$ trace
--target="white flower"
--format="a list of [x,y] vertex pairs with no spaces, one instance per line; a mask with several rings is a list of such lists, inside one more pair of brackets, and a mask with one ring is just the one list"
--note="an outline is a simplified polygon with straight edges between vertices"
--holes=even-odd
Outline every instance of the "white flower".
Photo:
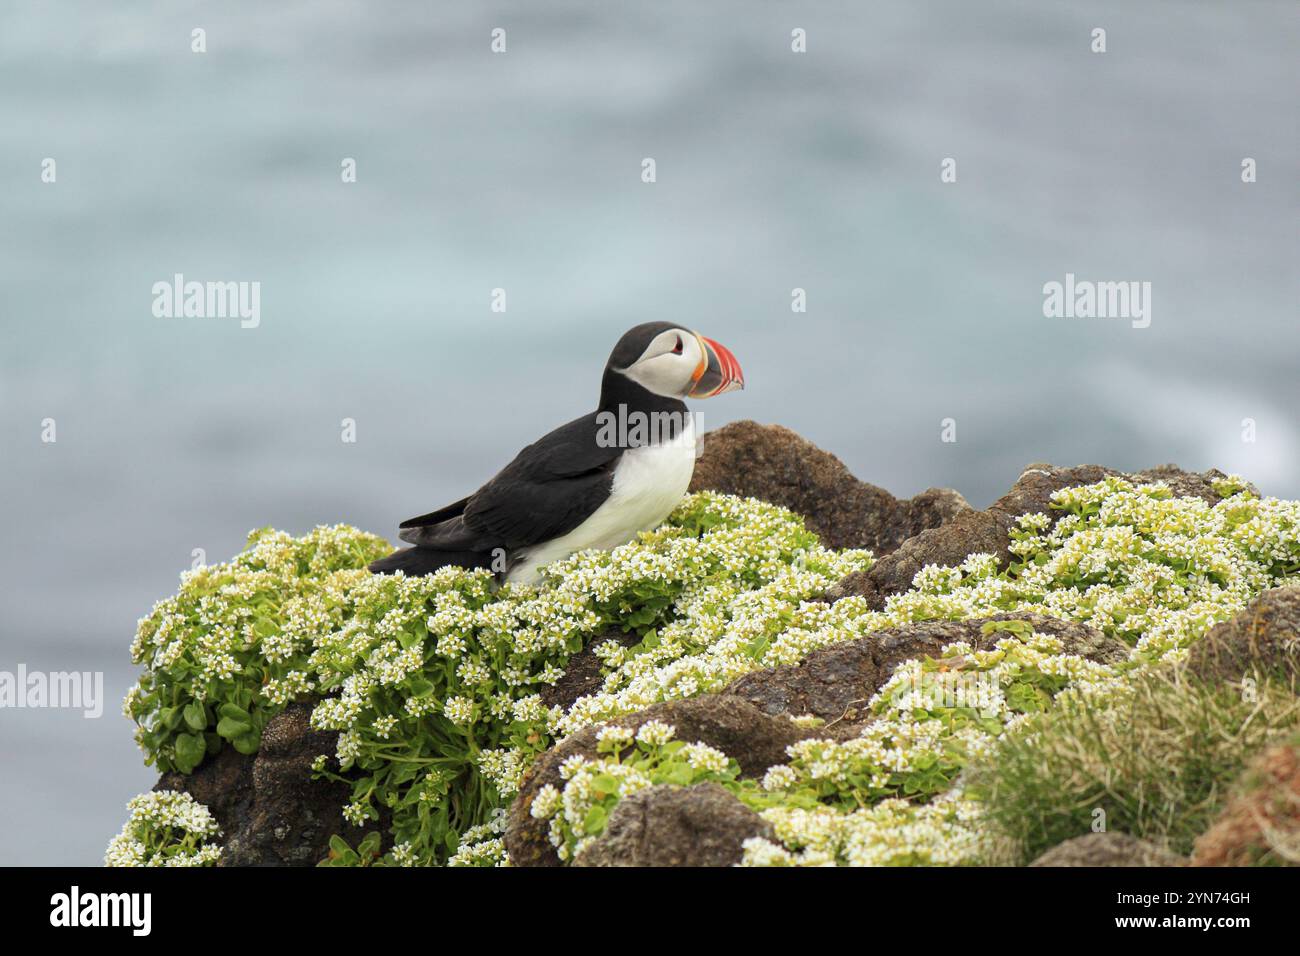
[[686,745],[681,752],[693,769],[721,773],[727,769],[729,762],[727,755],[712,747],[699,743],[692,743]]
[[207,842],[220,836],[220,829],[207,807],[199,803],[188,793],[166,790],[142,794],[128,802],[129,818],[120,834],[111,841],[105,853],[105,865],[111,867],[134,866],[210,866],[217,862],[221,853],[219,845]]
[[597,734],[598,743],[610,745],[624,745],[631,742],[634,737],[633,729],[612,725],[601,727]]
[[676,731],[674,727],[658,720],[650,720],[641,725],[636,734],[638,742],[651,746],[662,746],[673,739]]

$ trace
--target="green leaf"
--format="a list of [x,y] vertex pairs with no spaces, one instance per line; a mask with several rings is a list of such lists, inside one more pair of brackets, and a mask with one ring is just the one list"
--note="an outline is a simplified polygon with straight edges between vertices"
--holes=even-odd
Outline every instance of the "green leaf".
[[250,714],[244,709],[232,703],[227,702],[220,705],[218,712],[221,717],[243,722],[251,725],[252,720]]
[[598,835],[603,832],[607,822],[608,814],[604,807],[600,805],[595,805],[590,808],[584,822],[584,831],[586,835]]
[[192,701],[183,708],[183,718],[186,724],[191,730],[198,731],[204,730],[208,722],[205,706],[197,701]]
[[664,782],[681,786],[689,785],[694,780],[694,771],[689,764],[682,762],[673,765],[664,776]]
[[203,759],[206,754],[206,744],[203,736],[198,734],[181,734],[176,737],[175,747],[176,757],[175,761],[177,769],[183,773],[190,773]]
[[222,737],[228,740],[232,740],[247,733],[252,729],[251,722],[223,716],[217,725],[216,731]]
[[236,737],[231,741],[233,746],[239,753],[247,755],[252,755],[257,753],[260,747],[260,734],[252,730],[242,735]]
[[1006,620],[1004,621],[989,621],[982,625],[981,633],[986,636],[996,633],[1005,632],[1026,639],[1033,635],[1033,625],[1026,620]]

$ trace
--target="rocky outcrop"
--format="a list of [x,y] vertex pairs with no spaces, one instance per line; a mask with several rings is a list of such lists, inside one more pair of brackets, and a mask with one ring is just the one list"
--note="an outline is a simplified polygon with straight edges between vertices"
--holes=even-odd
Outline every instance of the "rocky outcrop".
[[1110,476],[1121,476],[1138,483],[1164,481],[1176,496],[1199,497],[1211,504],[1220,500],[1211,483],[1226,476],[1217,469],[1198,474],[1184,471],[1171,464],[1127,475],[1095,464],[1064,468],[1037,462],[1026,467],[1012,489],[983,511],[960,511],[942,525],[923,529],[865,571],[850,575],[827,592],[828,601],[851,595],[863,596],[871,608],[882,609],[888,597],[908,590],[916,573],[927,565],[956,566],[972,553],[994,553],[1004,568],[1011,561],[1009,533],[1020,515],[1046,513],[1054,523],[1062,513],[1051,508],[1051,494],[1062,489],[1094,483]]
[[1210,829],[1196,840],[1192,860],[1195,866],[1300,865],[1300,742],[1266,748],[1252,763],[1234,789],[1234,796]]
[[[855,735],[871,717],[864,706],[902,661],[939,654],[946,645],[963,640],[976,649],[990,649],[1005,633],[982,633],[987,621],[1024,620],[1037,630],[1060,638],[1067,652],[1111,664],[1126,657],[1126,646],[1084,625],[1027,613],[1001,615],[981,620],[928,622],[880,631],[859,639],[816,650],[799,664],[755,671],[740,678],[715,695],[660,704],[610,723],[635,729],[653,718],[675,726],[677,739],[710,744],[737,760],[745,777],[759,777],[771,766],[787,762],[787,746],[806,737],[841,737]],[[556,865],[560,862],[548,840],[549,823],[531,818],[531,802],[543,785],[562,786],[560,766],[573,755],[596,756],[596,728],[587,728],[543,754],[532,766],[511,809],[506,844],[515,866]],[[826,722],[816,729],[800,729],[788,718],[811,714]],[[607,845],[599,859],[613,861],[615,850]]]
[[1300,584],[1264,591],[1240,613],[1230,620],[1215,626],[1190,648],[1186,667],[1189,673],[1206,682],[1238,684],[1247,678],[1258,680],[1273,678],[1294,685],[1300,684]]
[[1085,625],[1030,613],[1015,613],[962,621],[934,621],[878,631],[868,636],[817,650],[800,663],[751,672],[729,685],[724,692],[747,700],[766,714],[814,715],[825,720],[860,726],[867,717],[861,708],[889,678],[899,663],[922,657],[938,657],[945,645],[964,641],[977,650],[991,649],[1006,633],[982,633],[987,622],[1022,620],[1032,625],[1035,630],[1061,639],[1065,652],[1105,663],[1115,663],[1128,657],[1126,645]]
[[337,734],[311,730],[309,705],[294,704],[272,719],[264,729],[261,750],[254,756],[241,755],[228,746],[189,775],[171,772],[162,776],[154,790],[183,790],[209,807],[222,829],[225,841],[221,866],[260,865],[313,866],[327,856],[330,836],[338,833],[355,846],[366,831],[347,825],[340,812],[349,799],[349,787],[343,783],[312,779],[311,763],[320,754],[334,755]]
[[1029,864],[1033,867],[1179,867],[1187,865],[1187,860],[1152,843],[1118,832],[1088,833],[1068,840],[1050,849]]
[[[636,730],[648,720],[660,720],[675,727],[677,740],[703,743],[721,750],[738,761],[743,777],[760,777],[768,767],[787,761],[786,747],[808,735],[785,717],[767,715],[747,701],[727,693],[662,703],[608,723]],[[537,758],[525,775],[519,794],[510,809],[505,841],[513,866],[557,866],[561,863],[549,841],[549,822],[531,817],[532,802],[540,789],[548,784],[560,788],[564,786],[559,767],[575,754],[592,759],[597,753],[597,727],[588,727],[566,739]]]
[[784,427],[741,420],[706,434],[690,487],[691,491],[709,490],[761,499],[798,513],[828,548],[868,548],[878,555],[887,554],[924,529],[936,527],[972,509],[960,493],[949,489],[931,488],[910,499],[899,499],[881,488],[856,479],[839,459]]
[[[1038,463],[1027,467],[1011,489],[984,511],[975,510],[955,491],[934,488],[905,500],[855,478],[840,461],[787,429],[742,421],[709,433],[690,488],[761,498],[799,513],[827,546],[871,549],[878,558],[872,569],[839,582],[823,599],[860,595],[876,608],[910,587],[915,573],[928,564],[952,566],[981,551],[1009,562],[1009,533],[1020,515],[1038,512],[1057,518],[1050,506],[1051,493],[1120,473],[1094,464],[1064,469]],[[612,722],[635,730],[652,718],[673,725],[678,740],[712,745],[737,761],[746,779],[788,760],[787,748],[804,738],[855,735],[871,717],[864,706],[903,661],[936,655],[956,641],[987,649],[1004,635],[982,632],[987,621],[1021,620],[1062,640],[1066,652],[1109,664],[1126,659],[1128,647],[1085,625],[1018,612],[981,620],[925,622],[881,631],[816,651],[799,664],[749,673],[714,695],[656,705]],[[346,825],[340,810],[351,799],[347,783],[314,780],[310,765],[319,754],[334,754],[336,735],[310,729],[310,704],[297,702],[266,725],[259,754],[246,757],[227,747],[189,775],[166,773],[155,789],[185,790],[211,809],[224,833],[224,865],[313,865],[328,855],[328,839],[336,832],[355,847],[370,828],[387,832],[388,819],[362,829]],[[577,866],[718,866],[739,863],[744,839],[773,836],[767,823],[720,786],[709,784],[686,788],[657,785],[620,801],[601,836],[584,848]],[[1186,668],[1199,679],[1234,683],[1251,674],[1297,681],[1300,673],[1300,586],[1265,592],[1236,619],[1216,627],[1192,649]],[[1197,863],[1235,863],[1295,846],[1297,793],[1296,748],[1271,751],[1217,825],[1197,843]],[[548,838],[549,822],[531,817],[532,802],[543,785],[561,786],[560,766],[573,755],[595,756],[597,728],[586,728],[541,754],[529,768],[509,813],[504,842],[515,866],[554,866],[560,863]],[[1126,834],[1090,834],[1064,842],[1034,861],[1036,866],[1178,866],[1186,861]],[[602,661],[587,648],[570,658],[562,678],[541,694],[544,705],[565,707],[602,687]],[[1198,474],[1164,466],[1127,476],[1138,482],[1162,480],[1177,494],[1217,503],[1214,471]],[[822,718],[816,729],[801,728],[789,718],[805,714]],[[638,638],[613,630],[597,638],[630,644]]]
[[1009,516],[990,511],[978,512],[972,511],[961,514],[945,525],[927,530],[908,540],[896,551],[881,558],[868,570],[850,575],[828,590],[826,599],[832,601],[851,595],[863,596],[872,609],[882,609],[889,596],[908,590],[916,573],[927,565],[954,566],[960,564],[969,554],[985,552],[998,555],[1004,563],[1007,559],[1010,540],[1008,532],[1013,522]]
[[656,786],[638,792],[619,802],[611,815],[604,833],[580,852],[574,861],[574,866],[703,867],[733,866],[741,861],[744,840],[754,837],[775,838],[772,829],[762,818],[717,784],[707,783],[690,787]]
[[[1009,562],[1009,532],[1020,515],[1041,512],[1056,520],[1050,496],[1059,489],[1093,483],[1120,472],[1098,466],[1060,468],[1038,463],[1027,467],[1010,491],[984,511],[973,511],[959,497],[933,490],[906,502],[856,480],[841,463],[784,428],[741,422],[708,434],[692,487],[760,497],[798,512],[829,544],[872,548],[882,558],[868,571],[845,579],[826,596],[827,601],[858,593],[880,608],[888,596],[909,589],[915,573],[928,564],[955,565],[976,552],[990,552]],[[883,631],[816,651],[799,664],[752,672],[711,697],[662,704],[614,722],[634,728],[652,718],[676,725],[679,739],[709,743],[736,759],[748,777],[786,760],[785,747],[810,735],[840,737],[856,734],[871,716],[864,707],[902,661],[939,654],[946,645],[960,641],[985,650],[1004,635],[1000,632],[982,633],[987,620],[1022,620],[1062,641],[1065,652],[1112,665],[1127,658],[1128,646],[1085,625],[1028,613],[999,615],[985,620],[927,622]],[[505,841],[515,866],[559,864],[547,837],[548,824],[530,817],[531,799],[546,784],[561,786],[559,767],[572,754],[595,755],[596,729],[587,729],[537,759],[511,811]],[[603,838],[586,851],[598,865],[652,865],[646,828],[662,824],[700,840],[699,817],[681,818],[687,797],[659,786],[638,794],[615,838]],[[1122,834],[1097,834],[1071,841],[1046,855],[1038,865],[1154,865],[1183,864],[1181,859]],[[1187,473],[1171,465],[1123,476],[1137,482],[1165,481],[1174,493],[1218,502],[1212,483],[1222,472]],[[599,663],[577,657],[554,699],[567,704],[600,686]],[[811,714],[825,722],[815,730],[799,730],[788,717]],[[717,842],[738,858],[740,845],[730,834]]]

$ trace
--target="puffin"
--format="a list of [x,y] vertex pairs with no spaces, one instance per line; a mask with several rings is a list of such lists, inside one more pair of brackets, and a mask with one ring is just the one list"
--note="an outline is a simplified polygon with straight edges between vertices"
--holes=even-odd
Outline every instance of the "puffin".
[[721,344],[694,331],[666,322],[635,325],[620,338],[604,367],[597,409],[557,428],[528,446],[476,492],[442,508],[401,522],[398,537],[410,545],[368,565],[375,574],[427,575],[447,566],[491,569],[498,582],[539,584],[543,566],[586,549],[609,550],[660,524],[685,496],[699,451],[694,418],[683,400],[710,398],[745,387],[743,373],[734,355]]

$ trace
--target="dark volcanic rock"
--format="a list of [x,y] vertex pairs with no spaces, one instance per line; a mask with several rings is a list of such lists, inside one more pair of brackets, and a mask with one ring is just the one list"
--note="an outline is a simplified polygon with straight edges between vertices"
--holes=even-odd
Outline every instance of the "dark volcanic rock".
[[[743,777],[761,776],[769,767],[787,761],[786,747],[808,735],[786,718],[765,714],[747,701],[724,693],[696,698],[662,703],[608,723],[635,729],[650,720],[660,720],[676,727],[676,738],[687,742],[701,742],[721,750],[739,763]],[[520,792],[511,807],[505,841],[512,863],[517,866],[553,866],[561,864],[548,840],[549,822],[532,818],[531,805],[538,791],[547,784],[561,788],[560,766],[572,755],[595,756],[598,728],[588,726],[539,756],[525,775]]]
[[1083,465],[1072,467],[1059,467],[1040,462],[1027,465],[1011,489],[991,505],[988,510],[1012,516],[1034,513],[1045,513],[1054,519],[1062,513],[1051,509],[1051,495],[1064,488],[1092,484],[1120,473],[1113,469],[1096,465]]
[[868,570],[849,575],[827,591],[826,598],[832,601],[850,595],[862,595],[873,609],[882,609],[888,596],[908,590],[916,573],[927,565],[954,566],[960,564],[970,554],[984,552],[996,554],[1005,562],[1009,554],[1007,549],[1010,543],[1008,532],[1014,521],[1010,516],[991,511],[978,512],[972,511],[961,514],[943,526],[926,530],[907,540],[894,552],[881,558]]
[[1118,832],[1088,833],[1068,840],[1050,849],[1028,865],[1034,867],[1179,867],[1187,865],[1187,860],[1146,841]]
[[311,730],[309,720],[311,708],[308,704],[293,704],[270,721],[264,730],[261,750],[254,756],[241,755],[228,746],[189,775],[169,773],[162,776],[155,789],[184,790],[209,807],[223,830],[222,866],[259,865],[313,866],[328,855],[328,838],[337,833],[355,847],[366,831],[347,824],[340,811],[350,798],[350,788],[344,783],[312,779],[311,763],[319,754],[334,754],[337,739],[334,733]]
[[[1100,465],[1083,465],[1071,467],[1059,467],[1046,463],[1028,464],[1013,487],[990,506],[990,510],[1014,516],[1032,513],[1048,514],[1055,521],[1061,513],[1051,509],[1051,494],[1065,488],[1096,483],[1107,477],[1118,476],[1138,485],[1165,482],[1175,497],[1197,497],[1212,505],[1221,500],[1213,487],[1214,481],[1228,476],[1215,468],[1202,473],[1187,472],[1173,464],[1166,464],[1132,473],[1123,473]],[[1256,495],[1258,489],[1248,486]]]
[[[1213,487],[1213,482],[1227,477],[1225,473],[1217,469],[1210,469],[1202,473],[1186,472],[1175,464],[1169,463],[1126,475],[1129,480],[1140,484],[1161,481],[1168,485],[1175,497],[1198,497],[1212,506],[1222,500]],[[1260,494],[1258,488],[1247,482],[1244,487],[1257,498]]]
[[1085,625],[1029,613],[1014,613],[973,620],[927,622],[875,632],[865,637],[820,649],[799,664],[752,672],[734,681],[723,692],[741,697],[769,715],[815,715],[827,721],[859,722],[866,717],[861,708],[886,681],[901,662],[921,657],[938,657],[944,646],[961,640],[979,651],[993,647],[1006,633],[981,634],[983,625],[989,621],[1025,620],[1036,630],[1060,638],[1066,652],[1108,664],[1126,659],[1128,652],[1125,644]]
[[1272,677],[1294,684],[1300,683],[1300,584],[1264,591],[1242,611],[1229,621],[1216,625],[1190,647],[1187,663],[1188,672],[1204,681],[1238,683],[1248,676],[1257,680]]
[[605,832],[578,855],[574,866],[677,866],[714,867],[735,865],[741,861],[743,841],[752,837],[775,838],[772,829],[762,818],[717,784],[707,783],[689,787],[655,786],[638,792],[620,801],[611,815]]
[[964,498],[953,490],[932,488],[908,500],[898,499],[885,490],[856,479],[837,457],[820,449],[789,429],[742,420],[707,433],[689,490],[707,490],[758,498],[798,513],[828,548],[869,548],[878,556],[894,550],[907,538],[971,510]]
[[253,799],[252,773],[254,758],[240,754],[227,745],[216,755],[208,758],[192,773],[188,775],[174,771],[162,774],[153,790],[158,791],[166,790],[187,792],[197,801],[207,806],[221,827],[223,842],[240,827],[243,820],[247,819]]
[[1020,515],[1044,513],[1054,522],[1065,513],[1051,508],[1051,494],[1064,488],[1092,484],[1110,476],[1120,476],[1137,483],[1166,482],[1176,496],[1198,497],[1212,505],[1221,499],[1212,488],[1212,481],[1226,476],[1215,469],[1200,474],[1186,472],[1170,464],[1127,475],[1095,464],[1064,468],[1036,462],[1026,467],[1013,487],[986,510],[961,512],[940,526],[922,530],[865,571],[850,575],[828,591],[826,598],[831,601],[854,594],[864,597],[871,608],[882,609],[889,596],[909,590],[915,574],[927,565],[956,566],[972,553],[994,553],[1004,568],[1011,560],[1009,532]]
[[582,650],[571,656],[565,666],[563,675],[554,685],[544,686],[539,693],[542,703],[548,707],[559,705],[568,709],[578,698],[598,692],[603,684],[604,678],[602,673],[603,661],[594,653],[593,648],[609,640],[614,640],[628,648],[640,640],[640,636],[634,632],[626,634],[616,628],[612,628],[590,640]]

